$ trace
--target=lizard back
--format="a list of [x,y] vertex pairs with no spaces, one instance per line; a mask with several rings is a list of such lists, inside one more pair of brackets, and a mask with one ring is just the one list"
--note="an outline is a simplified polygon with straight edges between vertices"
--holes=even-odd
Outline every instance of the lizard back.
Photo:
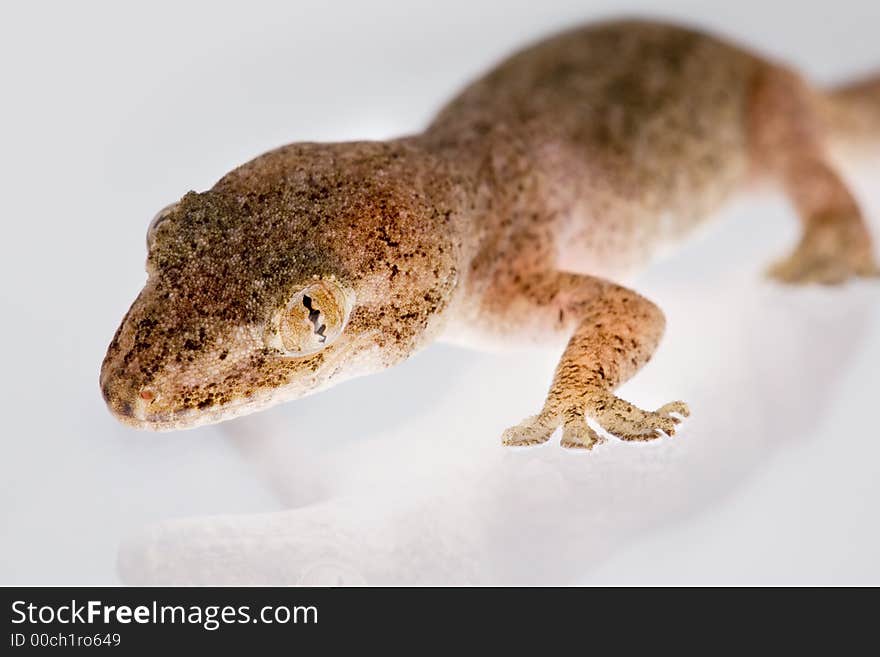
[[[748,171],[747,107],[750,83],[759,62],[746,52],[713,37],[683,27],[639,21],[627,20],[589,26],[560,34],[517,53],[472,84],[442,110],[425,134],[430,143],[454,144],[479,159],[491,158],[493,152],[506,151],[502,159],[509,162],[511,150],[523,153],[523,176],[537,180],[540,216],[537,227],[533,212],[516,212],[517,199],[510,198],[506,213],[487,213],[482,233],[517,232],[524,222],[510,222],[510,216],[526,217],[535,241],[551,240],[558,264],[569,270],[615,276],[647,260],[658,245],[688,233],[740,184]],[[534,194],[522,204],[536,207]]]

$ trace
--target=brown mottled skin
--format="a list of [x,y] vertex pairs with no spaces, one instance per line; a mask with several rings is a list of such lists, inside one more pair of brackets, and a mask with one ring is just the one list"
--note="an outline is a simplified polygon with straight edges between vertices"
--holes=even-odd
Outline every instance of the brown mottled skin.
[[700,32],[651,22],[618,21],[577,29],[546,40],[511,57],[452,101],[422,134],[385,142],[288,145],[233,170],[205,193],[190,193],[157,217],[148,234],[148,280],[112,340],[101,370],[101,388],[111,410],[121,421],[139,428],[170,430],[216,422],[323,389],[341,380],[392,366],[437,338],[488,345],[510,340],[568,340],[541,412],[505,432],[503,441],[512,445],[541,443],[561,426],[563,446],[589,449],[602,440],[586,418],[623,440],[647,440],[671,433],[689,409],[680,401],[646,412],[615,396],[612,391],[648,362],[664,331],[664,315],[654,303],[611,280],[647,263],[660,246],[686,235],[728,197],[758,177],[778,182],[803,218],[802,242],[770,271],[782,281],[833,283],[878,273],[863,217],[826,153],[837,136],[863,141],[880,137],[880,78],[826,94],[811,89],[792,71]]

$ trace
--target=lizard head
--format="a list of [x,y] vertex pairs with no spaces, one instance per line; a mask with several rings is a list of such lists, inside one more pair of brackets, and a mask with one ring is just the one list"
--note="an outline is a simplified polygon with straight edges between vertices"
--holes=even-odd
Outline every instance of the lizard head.
[[141,429],[170,430],[217,422],[321,390],[343,380],[382,369],[402,360],[431,337],[456,281],[452,246],[433,217],[438,213],[387,144],[305,145],[294,145],[266,154],[230,173],[208,192],[190,193],[157,215],[147,230],[147,281],[118,328],[102,365],[100,383],[107,406],[123,422]]

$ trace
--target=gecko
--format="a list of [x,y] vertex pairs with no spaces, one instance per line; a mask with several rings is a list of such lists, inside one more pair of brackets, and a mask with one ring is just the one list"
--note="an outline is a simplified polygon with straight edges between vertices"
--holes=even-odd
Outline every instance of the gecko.
[[777,185],[800,217],[801,237],[790,253],[769,267],[769,275],[787,284],[835,284],[880,273],[862,212],[831,156],[839,145],[880,150],[880,75],[826,90],[812,86],[795,70],[724,39],[693,28],[640,19],[618,19],[574,28],[524,48],[472,83],[442,109],[423,132],[385,141],[290,144],[264,154],[224,175],[209,191],[189,193],[157,214],[147,230],[147,280],[112,339],[100,371],[100,389],[111,412],[124,423],[139,429],[178,430],[222,421],[323,390],[342,381],[392,367],[438,339],[485,349],[512,344],[559,344],[563,350],[544,401],[535,414],[502,432],[502,443],[513,446],[544,444],[558,431],[565,448],[591,449],[611,435],[627,442],[671,436],[690,409],[680,400],[646,411],[614,393],[650,360],[666,328],[661,307],[620,282],[704,224],[724,202],[760,181]]

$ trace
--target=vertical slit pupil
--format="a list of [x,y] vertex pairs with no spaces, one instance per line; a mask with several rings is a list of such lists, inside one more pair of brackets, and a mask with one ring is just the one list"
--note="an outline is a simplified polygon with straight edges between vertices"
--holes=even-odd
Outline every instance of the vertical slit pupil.
[[326,337],[325,333],[326,329],[326,324],[318,324],[320,317],[320,311],[312,306],[312,298],[307,295],[303,295],[303,305],[309,312],[308,320],[313,324],[314,333],[319,336],[322,343],[326,341]]

